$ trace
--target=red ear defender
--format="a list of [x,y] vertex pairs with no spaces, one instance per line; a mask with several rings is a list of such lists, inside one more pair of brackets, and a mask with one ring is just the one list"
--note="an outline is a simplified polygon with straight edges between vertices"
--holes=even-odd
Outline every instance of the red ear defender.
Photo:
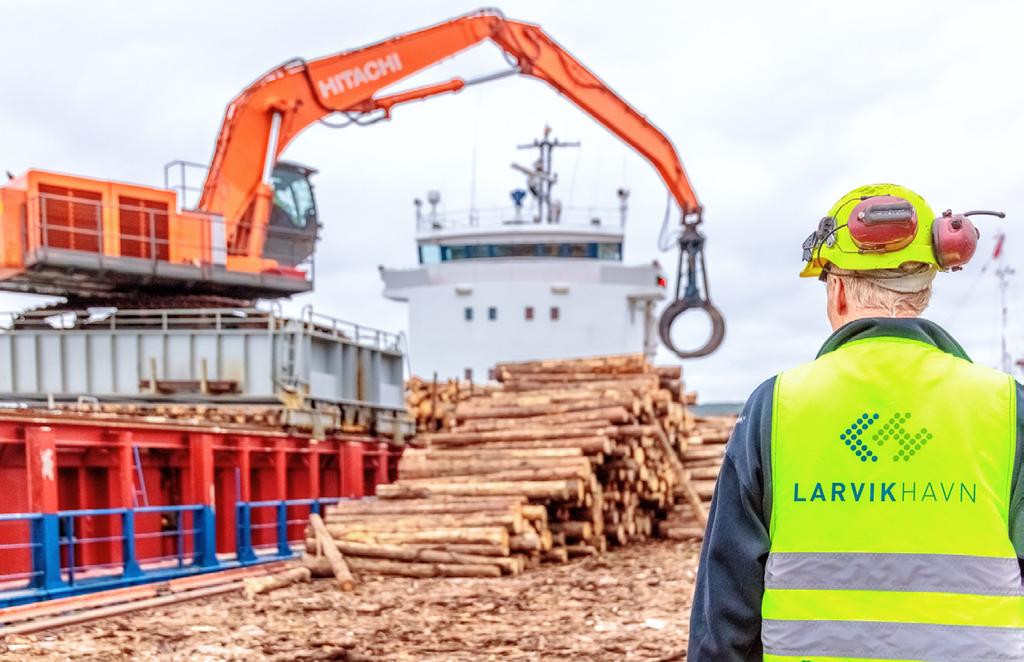
[[954,214],[949,209],[933,222],[932,238],[936,261],[942,269],[960,270],[973,256],[976,250],[980,233],[966,215]]
[[1001,212],[980,210],[966,212],[962,214],[953,214],[949,209],[933,222],[932,238],[933,246],[937,264],[943,269],[960,270],[973,257],[980,237],[980,233],[968,217],[974,215],[987,215],[1005,219],[1005,213]]
[[900,197],[886,195],[871,197],[861,201],[851,212],[847,225],[854,244],[863,252],[888,252],[902,249],[912,242],[916,234],[918,226],[916,211],[911,203]]

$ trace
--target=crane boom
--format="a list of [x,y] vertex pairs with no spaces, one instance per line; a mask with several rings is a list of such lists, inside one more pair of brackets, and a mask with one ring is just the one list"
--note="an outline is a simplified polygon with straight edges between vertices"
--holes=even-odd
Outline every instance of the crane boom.
[[543,80],[645,157],[656,169],[684,214],[696,213],[700,206],[670,139],[536,25],[509,20],[494,10],[481,10],[411,33],[396,36],[372,45],[310,61],[294,60],[271,70],[240,93],[227,107],[199,205],[200,211],[223,216],[231,249],[240,254],[259,255],[272,195],[265,175],[290,142],[306,127],[337,112],[353,120],[378,111],[389,117],[393,105],[456,91],[466,84],[461,78],[391,96],[377,96],[381,90],[488,39],[506,53],[521,74]]

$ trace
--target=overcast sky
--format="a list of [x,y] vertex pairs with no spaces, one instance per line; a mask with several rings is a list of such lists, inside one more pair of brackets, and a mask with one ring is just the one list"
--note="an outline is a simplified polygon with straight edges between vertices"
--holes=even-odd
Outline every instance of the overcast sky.
[[[801,242],[837,198],[858,184],[896,181],[919,191],[936,209],[996,208],[1009,213],[1006,222],[983,218],[980,256],[962,273],[939,276],[929,317],[957,336],[977,362],[995,366],[999,360],[999,293],[991,267],[982,274],[997,226],[1005,223],[1010,261],[1022,267],[1011,285],[1013,350],[1022,351],[1024,254],[1024,86],[1019,81],[1024,55],[1024,5],[1013,2],[619,2],[514,1],[500,7],[510,17],[538,24],[673,139],[704,206],[712,295],[730,324],[724,346],[710,358],[685,363],[687,385],[700,391],[702,401],[741,400],[764,378],[813,356],[827,335],[822,284],[797,278]],[[259,74],[295,56],[313,59],[431,24],[476,8],[468,2],[426,0],[418,2],[21,2],[1,0],[0,49],[4,64],[0,125],[0,168],[17,173],[35,167],[159,186],[164,163],[175,158],[208,162],[226,102]],[[288,148],[285,157],[320,168],[315,180],[325,231],[318,249],[317,292],[297,299],[331,315],[391,330],[406,328],[405,307],[382,298],[377,266],[415,265],[413,198],[437,188],[448,210],[506,205],[509,190],[523,184],[508,162],[525,158],[514,145],[533,139],[547,122],[561,139],[582,141],[582,148],[557,154],[558,194],[567,206],[614,206],[620,185],[632,189],[625,261],[659,260],[671,271],[676,255],[658,253],[655,243],[665,204],[664,186],[646,162],[544,84],[517,76],[396,110],[392,121],[364,128],[311,127]],[[506,66],[496,49],[487,43],[399,86],[491,72]],[[32,303],[31,298],[0,294],[0,307],[11,310]]]

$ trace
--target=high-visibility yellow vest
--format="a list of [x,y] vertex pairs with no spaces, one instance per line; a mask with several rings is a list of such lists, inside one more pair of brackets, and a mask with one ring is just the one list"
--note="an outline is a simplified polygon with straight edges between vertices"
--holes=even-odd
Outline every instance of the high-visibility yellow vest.
[[771,547],[765,573],[762,634],[765,660],[828,662],[840,660],[1024,660],[1024,600],[1020,567],[1009,537],[1008,513],[1016,444],[1016,385],[1009,376],[952,356],[927,343],[890,336],[852,341],[806,365],[782,373],[775,382],[771,444]]

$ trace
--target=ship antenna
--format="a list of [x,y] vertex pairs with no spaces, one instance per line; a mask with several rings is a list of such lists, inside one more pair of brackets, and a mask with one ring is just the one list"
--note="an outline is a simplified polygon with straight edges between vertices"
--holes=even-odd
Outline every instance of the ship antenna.
[[[563,142],[551,137],[551,126],[545,125],[541,141],[536,139],[530,144],[518,145],[516,149],[539,149],[540,155],[532,174],[538,179],[536,190],[531,189],[535,194],[538,200],[539,210],[537,223],[557,224],[561,206],[552,206],[551,189],[558,180],[552,168],[552,153],[555,148],[566,147],[579,147],[581,142]],[[529,169],[513,164],[515,169],[529,173]],[[558,207],[558,212],[554,211]]]

